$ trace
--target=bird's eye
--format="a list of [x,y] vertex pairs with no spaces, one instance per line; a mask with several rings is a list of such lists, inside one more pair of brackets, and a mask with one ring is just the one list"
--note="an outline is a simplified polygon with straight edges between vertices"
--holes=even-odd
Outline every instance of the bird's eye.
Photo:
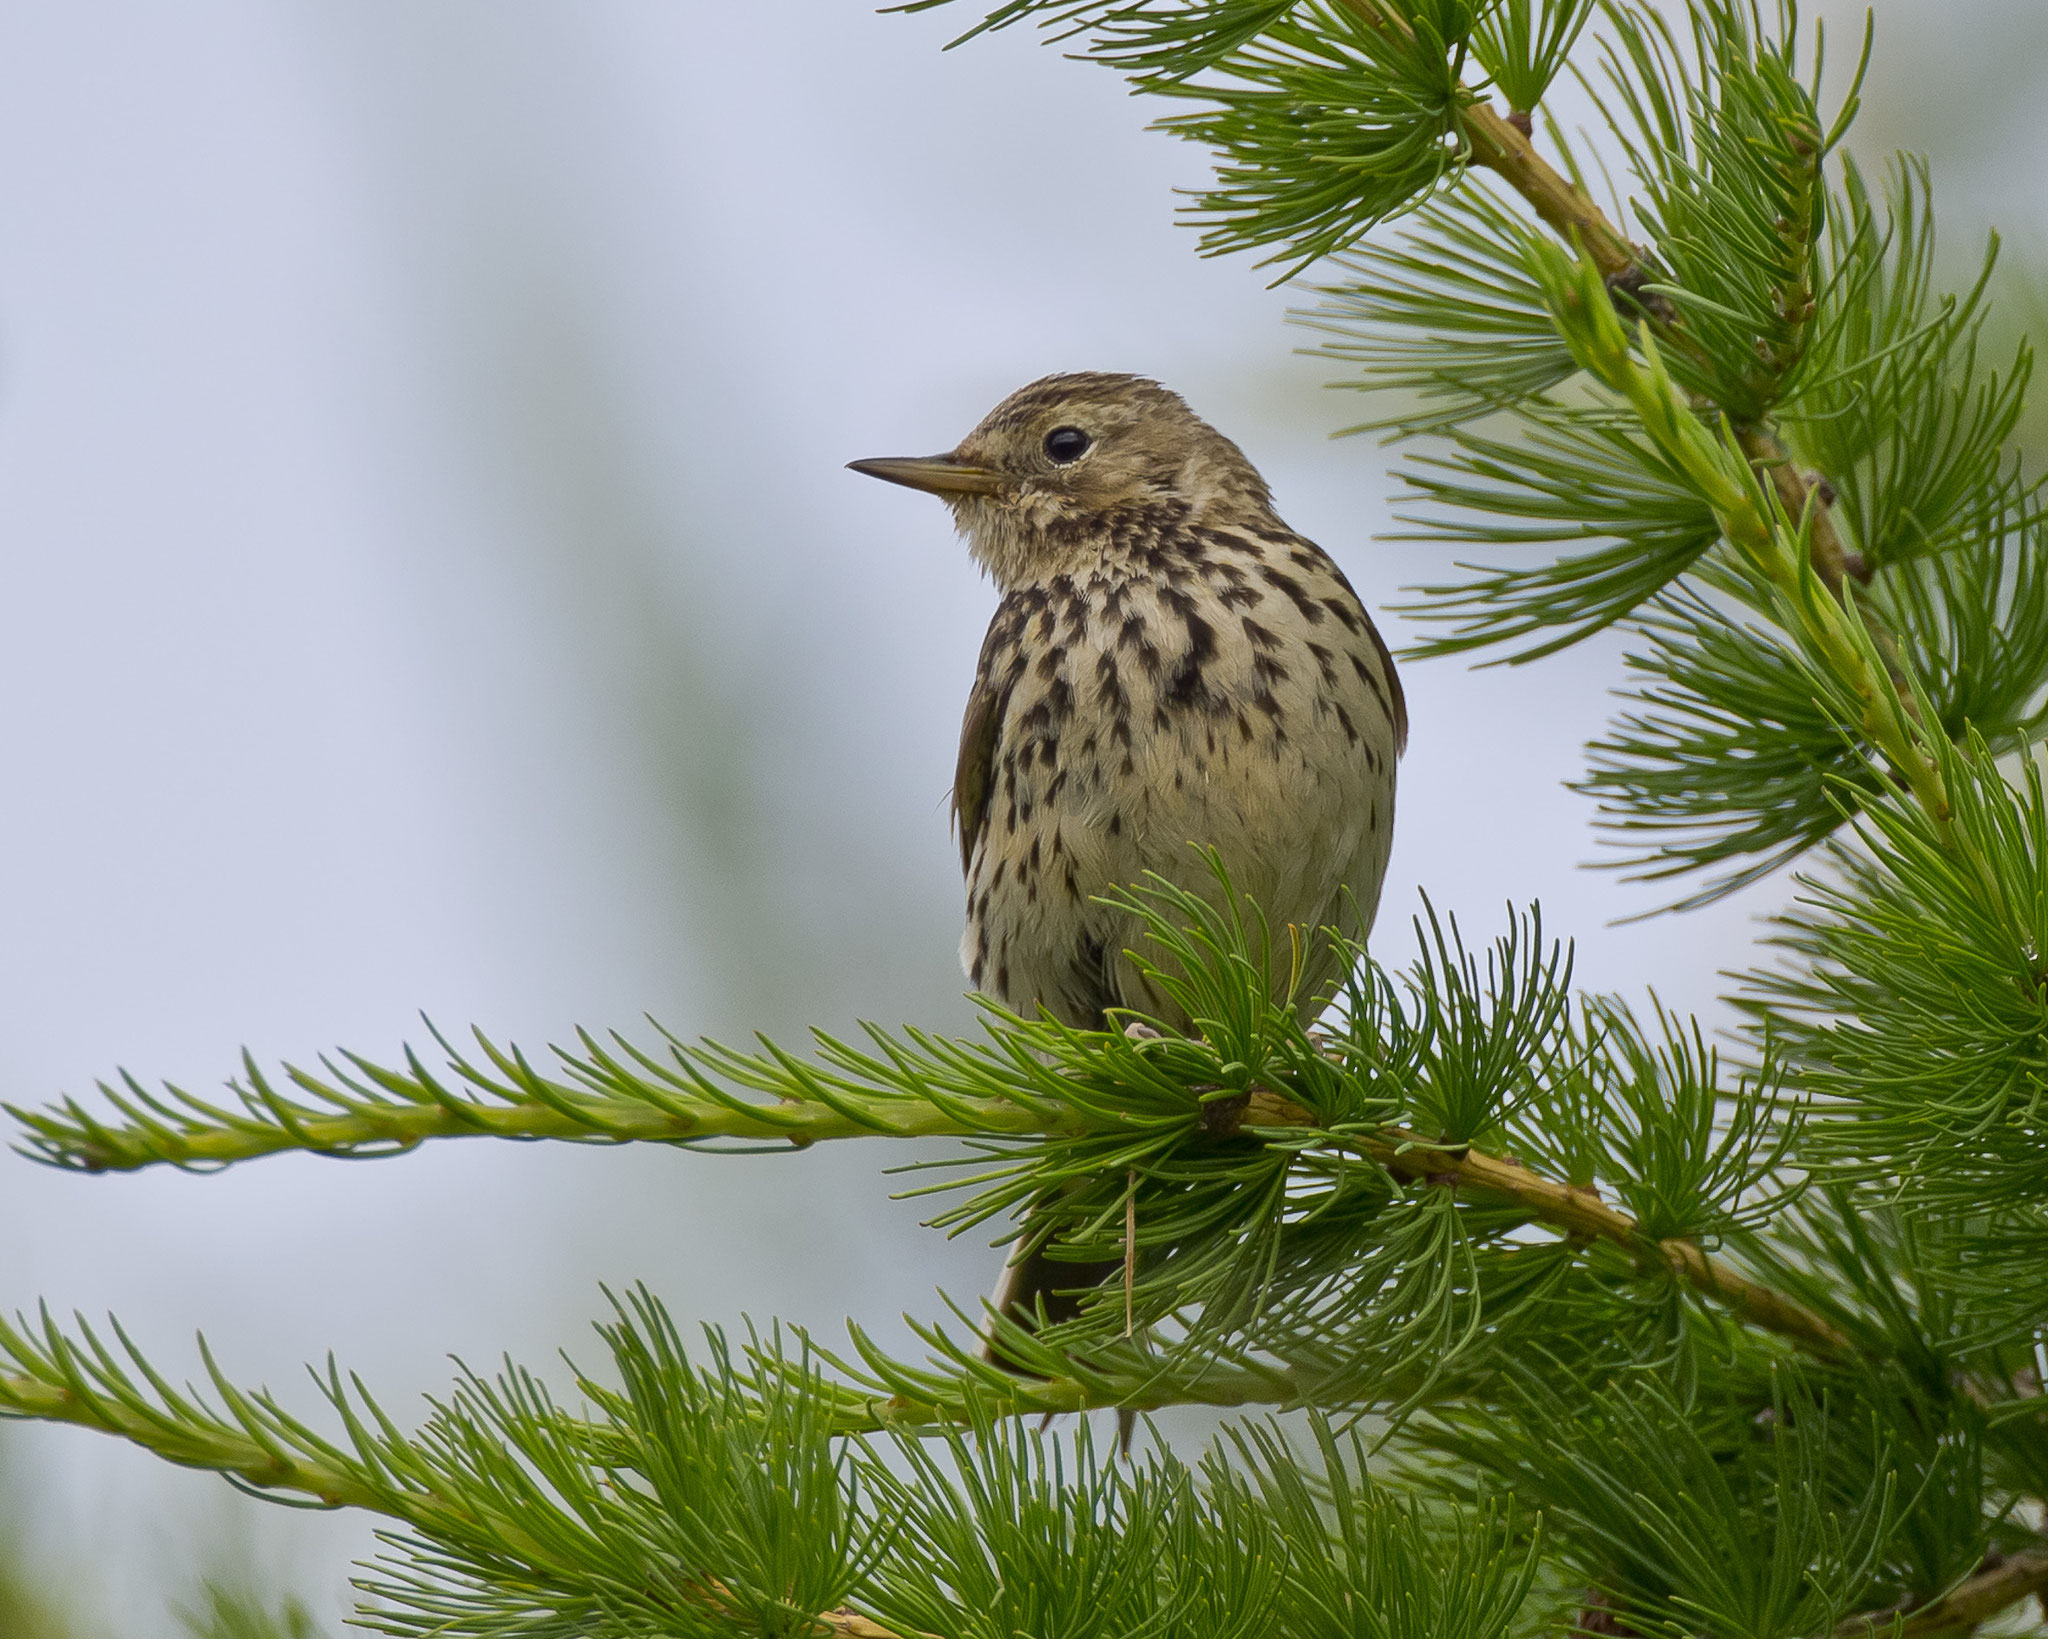
[[1089,435],[1078,427],[1063,426],[1053,430],[1046,435],[1043,446],[1046,454],[1053,462],[1064,465],[1079,459],[1091,447],[1092,441]]

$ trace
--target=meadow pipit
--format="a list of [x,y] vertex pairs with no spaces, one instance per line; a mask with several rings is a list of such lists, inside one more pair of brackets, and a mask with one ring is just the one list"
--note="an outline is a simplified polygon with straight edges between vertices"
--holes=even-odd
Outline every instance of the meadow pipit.
[[[1241,451],[1157,383],[1127,374],[1084,373],[1047,376],[1006,398],[951,452],[930,458],[857,460],[854,470],[940,495],[1002,598],[983,645],[964,721],[953,797],[968,891],[963,964],[976,987],[1029,1016],[1041,1008],[1073,1026],[1102,1027],[1107,1009],[1131,1008],[1179,1029],[1188,1023],[1123,954],[1140,939],[1136,918],[1097,899],[1156,874],[1208,898],[1218,890],[1200,849],[1214,849],[1237,889],[1261,906],[1282,950],[1293,927],[1307,958],[1297,1002],[1306,1020],[1326,1002],[1341,958],[1321,928],[1363,939],[1379,897],[1393,826],[1396,763],[1408,727],[1402,692],[1387,648],[1338,566],[1276,516],[1268,486]],[[1028,1227],[996,1302],[1001,1313],[1058,1321],[1115,1266],[1047,1261]]]

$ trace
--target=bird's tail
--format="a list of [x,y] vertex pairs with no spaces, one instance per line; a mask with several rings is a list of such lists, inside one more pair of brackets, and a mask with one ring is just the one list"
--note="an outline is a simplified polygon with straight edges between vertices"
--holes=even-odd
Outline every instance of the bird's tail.
[[[995,1314],[1033,1331],[1076,1318],[1087,1293],[1123,1275],[1125,1265],[1122,1259],[1080,1262],[1054,1260],[1048,1257],[1035,1212],[1027,1221],[1016,1254],[1004,1269],[991,1303]],[[1023,1365],[1004,1356],[992,1325],[982,1347],[982,1359],[1014,1371],[1029,1371]],[[1119,1450],[1128,1454],[1137,1414],[1129,1408],[1118,1407]]]

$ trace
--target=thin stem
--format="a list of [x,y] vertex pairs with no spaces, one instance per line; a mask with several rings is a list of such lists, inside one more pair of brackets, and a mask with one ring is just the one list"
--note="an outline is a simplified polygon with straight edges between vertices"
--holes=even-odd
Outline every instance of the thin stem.
[[[1577,247],[1611,288],[1641,281],[1646,272],[1642,252],[1616,229],[1590,197],[1539,155],[1527,134],[1484,102],[1467,106],[1462,115],[1473,163],[1500,175],[1567,244]],[[1801,475],[1782,442],[1767,425],[1749,424],[1736,428],[1737,442],[1754,469],[1767,476],[1786,517],[1806,523],[1809,559],[1816,575],[1836,602],[1847,600],[1849,579],[1866,584],[1871,572],[1844,545],[1824,497]],[[1911,686],[1891,634],[1872,627],[1871,632],[1894,695],[1908,716],[1920,717]],[[1676,312],[1644,318],[1669,342],[1697,358],[1698,349]]]
[[[1611,290],[1639,286],[1650,272],[1644,252],[1625,237],[1588,194],[1539,154],[1516,114],[1502,115],[1488,102],[1473,99],[1463,104],[1459,116],[1471,163],[1499,175],[1558,237],[1585,257]],[[1767,425],[1748,424],[1736,428],[1737,442],[1754,469],[1766,475],[1787,518],[1805,523],[1811,567],[1832,598],[1841,603],[1849,596],[1848,581],[1868,582],[1870,571],[1845,547],[1825,500],[1800,474],[1781,441]],[[1893,695],[1909,718],[1920,717],[1911,686],[1890,633],[1871,627],[1868,613],[1862,616],[1882,660]],[[1645,319],[1668,343],[1696,359],[1704,357],[1677,313],[1647,313]],[[1369,0],[1345,0],[1352,11],[1376,27],[1408,30],[1403,20]],[[1945,798],[1935,804],[1936,818],[1945,823]]]
[[449,1095],[422,1077],[386,1083],[383,1098],[342,1100],[337,1111],[270,1099],[261,1114],[191,1106],[175,1119],[112,1125],[88,1117],[75,1102],[58,1111],[6,1110],[30,1130],[24,1152],[53,1166],[84,1172],[131,1171],[158,1164],[205,1170],[297,1150],[349,1158],[401,1153],[429,1140],[472,1137],[614,1143],[782,1142],[797,1150],[819,1141],[869,1136],[1035,1135],[1060,1130],[1041,1116],[1006,1099],[948,1099],[949,1108],[914,1100],[877,1101],[875,1109],[854,1115],[822,1103],[753,1104],[667,1096],[660,1100],[578,1093],[573,1100],[544,1101],[499,1088],[497,1099]]
[[[1824,500],[1799,474],[1789,452],[1770,429],[1750,424],[1736,429],[1739,444],[1753,466],[1768,477],[1787,517],[1798,520],[1811,508],[1810,558],[1815,571],[1831,594],[1840,601],[1844,596],[1847,577],[1867,584],[1871,571],[1849,555]],[[1894,684],[1904,684],[1903,674],[1895,672]]]
[[1834,1628],[1831,1639],[1923,1639],[1940,1633],[1966,1632],[2029,1596],[2048,1594],[2048,1549],[2036,1549],[2006,1557],[1975,1574],[1935,1602],[1903,1616],[1891,1609],[1851,1617]]
[[[1402,1128],[1388,1128],[1356,1141],[1358,1148],[1402,1179],[1444,1188],[1481,1190],[1516,1203],[1532,1218],[1573,1238],[1604,1241],[1623,1250],[1642,1268],[1662,1268],[1750,1326],[1787,1338],[1806,1353],[1823,1360],[1840,1361],[1854,1352],[1849,1337],[1789,1295],[1749,1279],[1688,1239],[1649,1239],[1630,1215],[1606,1203],[1596,1193],[1548,1179],[1515,1161],[1464,1148],[1448,1150]],[[1252,1095],[1243,1114],[1246,1126],[1300,1127],[1314,1124],[1309,1112],[1263,1090]]]
[[[1532,140],[1485,102],[1466,107],[1463,117],[1473,163],[1500,176],[1566,244],[1578,247],[1610,286],[1641,280],[1647,272],[1643,252],[1617,230],[1597,204],[1536,151]],[[1842,598],[1850,558],[1826,506],[1818,503],[1784,447],[1767,427],[1751,425],[1739,429],[1740,442],[1753,464],[1768,475],[1788,517],[1798,521],[1814,504],[1810,547],[1814,568],[1835,598]],[[1696,347],[1675,313],[1658,325],[1667,338],[1691,353]]]
[[842,1608],[822,1613],[817,1620],[830,1632],[848,1639],[900,1639],[894,1630],[888,1629],[849,1609]]
[[277,1449],[221,1424],[207,1428],[111,1397],[84,1392],[14,1373],[0,1373],[0,1412],[7,1416],[73,1425],[120,1437],[178,1466],[223,1473],[261,1491],[293,1493],[322,1506],[359,1508],[389,1515],[395,1512],[377,1492],[340,1468]]
[[1641,251],[1622,235],[1587,194],[1538,154],[1530,138],[1486,102],[1474,102],[1463,108],[1462,119],[1472,162],[1502,177],[1564,242],[1580,246],[1609,282],[1629,280],[1644,271]]
[[1926,810],[1946,846],[1955,846],[1950,800],[1935,749],[1924,743],[1930,729],[1909,709],[1858,604],[1828,594],[1797,545],[1810,532],[1812,517],[1779,513],[1733,435],[1716,436],[1701,420],[1669,374],[1648,323],[1639,326],[1633,344],[1593,262],[1550,252],[1537,270],[1562,335],[1581,366],[1632,406],[1645,432],[1710,507],[1721,532],[1755,577],[1780,599],[1782,621],[1848,690],[1858,704],[1861,728]]
[[[455,1098],[416,1065],[413,1078],[379,1071],[380,1097],[375,1101],[320,1092],[340,1113],[269,1099],[262,1112],[234,1118],[210,1109],[217,1124],[203,1123],[192,1100],[174,1127],[161,1118],[125,1126],[104,1125],[77,1107],[27,1118],[44,1159],[85,1170],[132,1169],[155,1163],[219,1165],[297,1149],[346,1155],[409,1147],[430,1138],[547,1138],[602,1142],[695,1142],[710,1138],[767,1139],[797,1143],[875,1136],[1017,1137],[1113,1130],[1111,1116],[1045,1102],[1034,1110],[1004,1098],[948,1096],[943,1102],[836,1087],[830,1105],[785,1095],[773,1104],[663,1092],[658,1102],[633,1096],[634,1082],[619,1074],[613,1093],[536,1098],[514,1086],[491,1085],[489,1098]],[[1763,1330],[1786,1336],[1813,1354],[1839,1356],[1849,1348],[1841,1334],[1788,1297],[1757,1286],[1687,1241],[1646,1242],[1633,1220],[1586,1192],[1548,1180],[1516,1164],[1471,1151],[1450,1155],[1405,1129],[1390,1127],[1364,1139],[1331,1135],[1333,1145],[1354,1149],[1402,1177],[1487,1189],[1521,1202],[1535,1218],[1567,1234],[1613,1242],[1643,1263],[1661,1263],[1698,1292]],[[1314,1128],[1311,1112],[1261,1091],[1238,1119],[1243,1127]],[[1064,1404],[1035,1406],[1039,1410],[1080,1409]]]

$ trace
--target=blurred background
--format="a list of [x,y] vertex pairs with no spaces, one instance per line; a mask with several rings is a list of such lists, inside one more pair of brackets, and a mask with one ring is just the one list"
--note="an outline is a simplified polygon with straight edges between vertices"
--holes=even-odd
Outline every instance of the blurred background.
[[[1295,526],[1329,547],[1373,604],[1436,567],[1429,552],[1390,545],[1385,451],[1325,436],[1361,413],[1283,320],[1293,297],[1244,261],[1202,262],[1172,209],[1203,157],[1143,128],[1153,110],[1018,31],[941,54],[971,10],[888,18],[839,0],[763,7],[684,0],[5,0],[0,23],[0,1097],[37,1103],[122,1068],[204,1090],[234,1071],[243,1047],[269,1063],[345,1046],[388,1058],[432,1019],[539,1048],[579,1024],[731,1035],[875,1019],[960,1027],[957,866],[944,812],[959,710],[992,599],[931,500],[845,473],[848,458],[946,448],[1010,388],[1055,369],[1124,368],[1162,377],[1248,449]],[[999,1254],[922,1231],[879,1146],[752,1160],[466,1142],[367,1167],[285,1157],[216,1177],[72,1178],[0,1157],[0,1305],[116,1314],[174,1377],[196,1371],[199,1329],[232,1375],[315,1407],[302,1364],[336,1352],[403,1419],[464,1360],[588,1354],[603,1284],[646,1280],[685,1322],[780,1316],[834,1335],[848,1314],[901,1343],[893,1317],[987,1289]],[[1514,899],[1578,939],[1581,978],[1708,1010],[1784,883],[1689,917],[1607,925],[1660,901],[1589,871],[1588,807],[1563,789],[1620,673],[1616,647],[1597,643],[1529,671],[1406,670],[1415,726],[1379,948],[1399,957],[1420,886],[1484,938]],[[163,1635],[205,1574],[296,1590],[331,1631],[347,1611],[349,1561],[375,1549],[366,1521],[272,1509],[87,1432],[0,1426],[0,1534],[25,1595],[0,1585],[0,1637],[55,1632],[38,1599],[82,1634]],[[2037,109],[2048,74],[2048,11],[2030,0],[1884,4],[1859,151],[1928,150],[1958,267],[1995,219],[2027,262],[2048,231]]]

